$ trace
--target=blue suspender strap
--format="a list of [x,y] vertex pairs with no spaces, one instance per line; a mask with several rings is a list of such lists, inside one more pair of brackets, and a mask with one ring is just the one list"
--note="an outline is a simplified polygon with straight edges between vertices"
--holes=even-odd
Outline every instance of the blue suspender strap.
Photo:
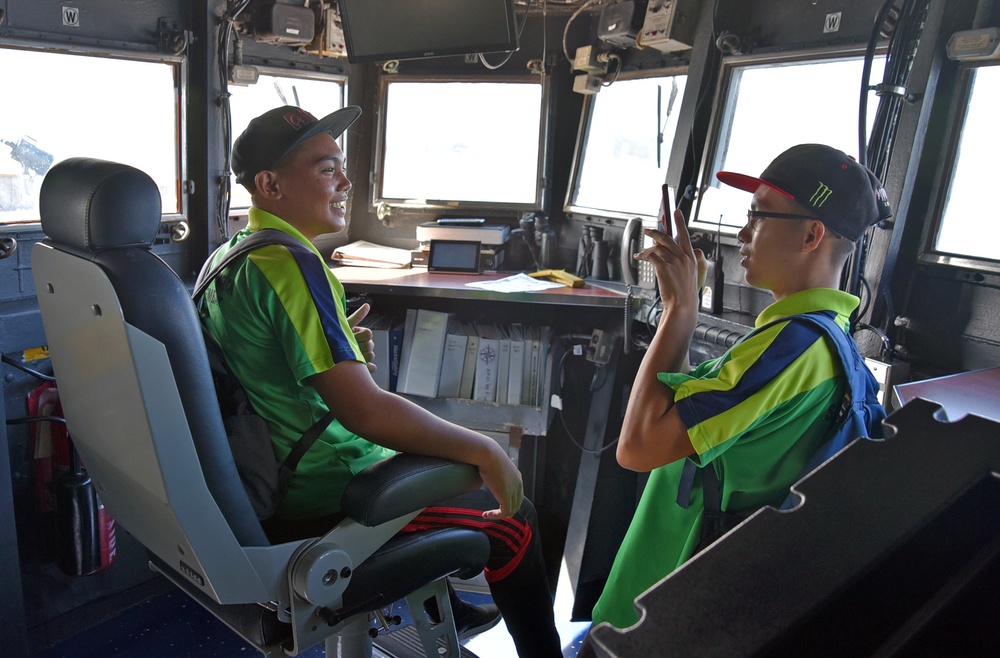
[[676,502],[682,509],[687,509],[690,504],[690,498],[695,476],[699,468],[691,459],[685,459],[680,480]]

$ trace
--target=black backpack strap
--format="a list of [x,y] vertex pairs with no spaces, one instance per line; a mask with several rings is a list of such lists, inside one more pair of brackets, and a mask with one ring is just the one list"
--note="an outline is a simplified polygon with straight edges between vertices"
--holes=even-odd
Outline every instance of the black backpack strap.
[[[238,258],[256,249],[273,244],[280,244],[295,252],[310,251],[301,242],[292,236],[277,229],[260,229],[245,238],[232,247],[216,262],[214,253],[203,266],[196,281],[192,297],[196,304],[206,288],[224,268]],[[314,423],[299,439],[281,465],[279,473],[279,496],[283,496],[300,460],[334,419],[334,413],[328,409],[326,414]],[[305,277],[311,294],[316,302],[318,291],[313,287],[309,277]],[[215,352],[215,357],[225,366],[220,349]],[[205,341],[212,341],[206,332]]]
[[309,428],[300,438],[282,463],[279,470],[279,496],[283,496],[287,489],[290,480],[296,469],[299,462],[334,419],[333,411],[328,412]]
[[228,265],[237,258],[254,250],[271,244],[281,244],[292,250],[307,250],[307,247],[294,237],[277,229],[261,229],[254,232],[239,242],[227,251],[218,262],[214,262],[220,246],[206,261],[199,274],[194,287],[192,297],[196,302],[203,293],[208,284]]

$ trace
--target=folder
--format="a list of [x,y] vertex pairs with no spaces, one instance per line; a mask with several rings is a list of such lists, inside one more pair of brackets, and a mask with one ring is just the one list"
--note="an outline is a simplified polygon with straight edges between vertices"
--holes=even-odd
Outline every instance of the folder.
[[502,404],[508,404],[508,395],[510,364],[511,340],[509,330],[501,324],[496,326],[499,344],[499,354],[497,372],[497,384],[496,388],[497,394],[497,403]]
[[444,352],[441,362],[441,369],[437,397],[444,398],[456,398],[460,396],[461,383],[465,360],[468,337],[460,324],[454,320],[450,323],[446,337]]
[[424,309],[417,310],[410,349],[405,369],[401,370],[398,385],[399,392],[426,397],[437,397],[441,360],[443,355],[448,324],[452,318],[452,314]]
[[463,399],[472,399],[475,379],[475,372],[477,363],[479,343],[479,336],[471,322],[470,324],[463,324],[463,328],[468,338],[466,352],[466,356],[463,368],[463,373],[460,388],[459,397]]
[[495,329],[492,325],[476,323],[475,328],[479,336],[479,344],[473,390],[473,399],[478,401],[491,402],[496,402],[496,389],[498,378],[499,344]]
[[517,405],[521,404],[521,397],[524,367],[524,340],[521,323],[513,323],[510,327],[510,351],[507,404]]

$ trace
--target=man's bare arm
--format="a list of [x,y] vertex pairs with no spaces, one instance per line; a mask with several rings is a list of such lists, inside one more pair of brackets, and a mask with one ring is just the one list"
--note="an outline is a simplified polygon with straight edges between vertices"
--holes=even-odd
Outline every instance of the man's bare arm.
[[705,276],[707,264],[701,251],[693,249],[683,214],[679,210],[674,213],[676,239],[661,231],[647,231],[647,235],[653,238],[655,244],[635,256],[653,265],[663,308],[656,333],[640,365],[631,390],[617,451],[617,459],[623,467],[638,471],[648,471],[694,453],[687,431],[674,405],[673,391],[656,377],[659,372],[687,372],[689,346],[698,315],[698,292]]
[[442,419],[400,396],[384,391],[374,383],[366,365],[356,361],[347,361],[312,376],[310,381],[344,427],[370,441],[398,451],[444,458],[477,466],[484,482],[500,503],[500,509],[483,513],[485,518],[497,518],[509,516],[518,510],[523,499],[523,486],[520,473],[498,443],[486,436]]

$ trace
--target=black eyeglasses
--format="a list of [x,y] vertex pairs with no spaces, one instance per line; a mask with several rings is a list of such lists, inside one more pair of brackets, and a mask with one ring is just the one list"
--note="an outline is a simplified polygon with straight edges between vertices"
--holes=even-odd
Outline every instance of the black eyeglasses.
[[752,210],[747,210],[747,225],[753,230],[756,226],[755,220],[766,218],[809,220],[818,220],[819,218],[812,216],[797,214],[771,212]]
[[818,217],[799,214],[782,213],[748,210],[747,215],[748,221],[757,218],[763,218],[767,217],[785,219],[818,220]]

